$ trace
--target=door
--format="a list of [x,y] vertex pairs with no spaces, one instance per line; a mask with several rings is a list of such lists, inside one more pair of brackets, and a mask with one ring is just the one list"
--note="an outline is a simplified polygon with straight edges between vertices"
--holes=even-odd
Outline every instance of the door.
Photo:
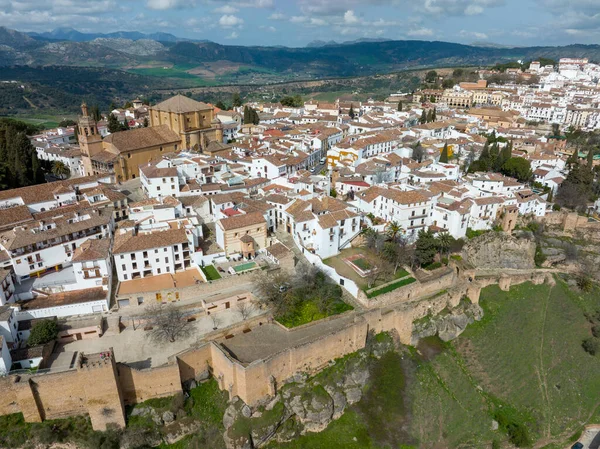
[[75,336],[75,338],[77,341],[82,340],[82,336],[81,333],[76,333]]
[[230,309],[230,302],[226,302],[225,307],[227,308],[225,309]]

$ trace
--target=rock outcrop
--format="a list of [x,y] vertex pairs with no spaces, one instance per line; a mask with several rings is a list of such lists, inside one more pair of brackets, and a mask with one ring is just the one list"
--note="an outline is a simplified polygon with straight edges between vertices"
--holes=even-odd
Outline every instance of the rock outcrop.
[[463,259],[473,266],[479,269],[530,269],[535,268],[535,264],[534,260],[536,248],[535,241],[527,236],[523,238],[517,238],[502,232],[495,232],[491,231],[472,239],[467,242],[462,251],[462,255]]
[[229,449],[247,449],[263,447],[273,440],[280,442],[290,441],[307,432],[319,432],[325,429],[332,421],[341,417],[347,406],[359,402],[370,377],[370,360],[381,357],[395,347],[392,338],[374,339],[367,349],[355,353],[352,357],[337,362],[313,378],[309,378],[306,374],[299,373],[289,380],[271,401],[252,410],[237,397],[232,400],[223,417],[223,423],[226,429],[224,439]]
[[449,341],[455,339],[465,330],[467,326],[475,321],[479,321],[483,316],[483,311],[479,305],[463,301],[456,308],[432,317],[425,318],[414,323],[413,333],[411,339],[411,345],[416,346],[420,339],[436,335],[443,341]]

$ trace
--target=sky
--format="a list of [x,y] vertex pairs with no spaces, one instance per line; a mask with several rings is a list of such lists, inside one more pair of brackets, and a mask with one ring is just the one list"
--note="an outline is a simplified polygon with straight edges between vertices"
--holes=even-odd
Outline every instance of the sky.
[[585,44],[598,43],[600,39],[600,0],[129,0],[0,0],[0,25],[22,31],[49,31],[61,27],[69,27],[84,32],[106,32],[119,31],[164,32],[191,39],[204,39],[231,45],[280,45],[300,48],[315,40],[344,42],[363,38],[436,40],[463,43],[489,43],[515,46]]

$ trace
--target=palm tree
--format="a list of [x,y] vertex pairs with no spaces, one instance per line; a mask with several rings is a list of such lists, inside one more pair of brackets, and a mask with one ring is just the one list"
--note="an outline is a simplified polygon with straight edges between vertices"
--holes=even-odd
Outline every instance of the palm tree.
[[443,253],[448,253],[448,252],[453,240],[453,238],[449,233],[445,232],[444,233],[440,233],[437,238],[437,242],[440,252],[440,256],[443,256]]
[[53,174],[61,179],[64,179],[70,175],[70,170],[63,162],[59,161],[54,161],[52,165],[52,169],[51,170]]
[[396,241],[397,238],[402,231],[402,226],[396,221],[391,221],[387,226],[386,230],[389,240],[394,241]]

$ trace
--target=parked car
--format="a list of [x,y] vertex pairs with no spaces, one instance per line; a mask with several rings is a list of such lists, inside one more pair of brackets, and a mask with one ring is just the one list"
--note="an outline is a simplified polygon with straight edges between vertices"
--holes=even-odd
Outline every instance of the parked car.
[[310,168],[310,173],[315,173],[316,170],[315,167],[311,167],[313,168]]
[[583,449],[584,447],[582,443],[578,442],[571,446],[571,449]]

